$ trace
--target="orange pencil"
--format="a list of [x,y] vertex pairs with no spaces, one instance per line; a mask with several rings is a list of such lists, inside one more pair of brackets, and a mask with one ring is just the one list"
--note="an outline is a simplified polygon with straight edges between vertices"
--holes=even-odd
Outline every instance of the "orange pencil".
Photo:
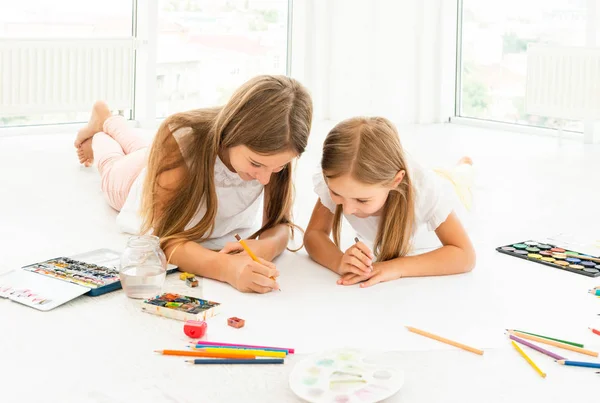
[[238,359],[254,359],[257,357],[254,355],[239,353],[229,352],[227,353],[211,352],[195,351],[185,350],[156,350],[154,351],[163,355],[180,356],[202,357],[213,358]]
[[412,327],[406,326],[406,328],[410,331],[435,340],[457,347],[476,354],[483,355],[483,351],[451,340],[438,336],[422,330],[417,329]]
[[593,351],[554,341],[527,334],[522,333],[514,331],[508,331],[509,334],[512,334],[521,338],[530,340],[560,348],[587,355],[591,356],[598,357],[598,352]]

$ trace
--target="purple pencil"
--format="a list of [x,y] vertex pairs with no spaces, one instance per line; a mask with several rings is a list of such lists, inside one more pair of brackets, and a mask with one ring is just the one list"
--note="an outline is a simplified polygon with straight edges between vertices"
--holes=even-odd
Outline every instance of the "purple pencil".
[[550,351],[544,349],[536,345],[526,341],[516,336],[512,335],[508,336],[513,340],[517,342],[533,349],[551,357],[555,359],[556,360],[564,360],[566,359]]

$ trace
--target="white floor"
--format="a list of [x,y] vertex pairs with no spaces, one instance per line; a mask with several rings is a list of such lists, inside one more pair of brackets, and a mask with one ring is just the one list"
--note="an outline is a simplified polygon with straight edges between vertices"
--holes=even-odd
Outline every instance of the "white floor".
[[[600,284],[600,280],[559,271],[495,253],[496,246],[527,239],[540,239],[564,232],[588,244],[600,240],[598,205],[600,198],[600,146],[570,141],[452,125],[401,127],[401,137],[406,148],[428,166],[448,166],[464,154],[473,157],[477,168],[476,207],[471,217],[472,238],[478,253],[478,263],[474,273],[452,280],[480,288],[503,309],[497,321],[507,326],[531,324],[532,329],[554,331],[600,349],[600,338],[589,333],[587,326],[600,327],[600,302],[586,294],[587,289]],[[176,402],[298,401],[287,386],[287,377],[294,365],[284,365],[283,374],[273,369],[250,371],[245,368],[217,368],[201,373],[197,367],[179,377],[169,375],[167,368],[148,368],[119,361],[136,361],[138,357],[110,355],[115,342],[115,351],[135,350],[133,340],[152,341],[153,336],[165,341],[160,329],[135,328],[137,313],[128,312],[133,324],[110,320],[124,295],[120,292],[103,296],[94,304],[88,296],[46,315],[6,300],[0,300],[0,317],[8,320],[0,328],[0,401],[35,401],[34,396],[44,396],[50,401],[130,402],[139,401]],[[1,272],[50,257],[75,254],[102,247],[123,249],[127,236],[116,233],[115,214],[103,200],[96,171],[79,167],[72,144],[74,133],[65,134],[0,137],[0,238],[2,242]],[[597,394],[600,377],[591,370],[559,367],[539,354],[534,357],[548,371],[548,378],[542,381],[508,345],[488,350],[484,359],[456,350],[408,351],[394,353],[407,375],[404,389],[389,402],[449,402],[560,401]],[[309,148],[298,164],[296,212],[297,224],[305,226],[315,200],[310,177],[318,162],[321,142],[329,124],[317,125]],[[89,379],[76,368],[83,364],[98,384],[61,387],[47,378],[58,368],[74,373],[59,374],[63,378]],[[436,279],[422,279],[420,283],[425,294]],[[77,328],[77,323],[98,323],[87,331]],[[377,333],[368,335],[368,340],[377,341]],[[113,361],[95,355],[105,352]],[[280,264],[291,262],[289,255]],[[293,357],[290,364],[302,357]]]

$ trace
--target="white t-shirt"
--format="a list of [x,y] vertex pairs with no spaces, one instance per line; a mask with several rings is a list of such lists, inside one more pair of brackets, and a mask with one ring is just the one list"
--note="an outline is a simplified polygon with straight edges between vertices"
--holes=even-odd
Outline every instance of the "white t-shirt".
[[[238,174],[230,171],[217,155],[214,171],[214,179],[218,203],[217,213],[215,220],[214,230],[209,240],[201,244],[209,249],[220,249],[228,242],[235,242],[234,233],[239,233],[243,238],[248,236],[261,227],[258,219],[262,210],[262,195],[264,187],[257,180],[247,181],[242,180]],[[117,217],[117,224],[122,232],[133,234],[139,234],[142,222],[142,218],[139,213],[141,204],[142,189],[146,173],[145,167],[134,182],[122,209]],[[185,229],[190,229],[200,221],[206,212],[206,206],[202,203],[190,222],[186,225]],[[191,133],[191,128],[182,128],[173,133],[173,135],[181,147]],[[186,160],[192,157],[183,154]]]
[[[415,193],[415,221],[413,229],[413,236],[424,225],[428,231],[433,231],[439,227],[455,208],[457,200],[448,181],[441,178],[431,170],[424,168],[407,156],[406,161],[408,170]],[[374,243],[381,216],[371,216],[364,218],[344,214],[344,217],[362,240],[371,245]],[[314,189],[322,204],[334,214],[336,206],[320,169],[313,177]]]

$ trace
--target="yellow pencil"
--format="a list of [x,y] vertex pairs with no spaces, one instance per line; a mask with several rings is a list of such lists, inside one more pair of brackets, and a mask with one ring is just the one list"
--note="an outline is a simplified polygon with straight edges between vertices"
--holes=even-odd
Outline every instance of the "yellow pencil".
[[245,354],[252,355],[258,357],[265,357],[286,358],[286,352],[260,350],[252,349],[218,348],[202,347],[200,348],[195,348],[195,350],[203,351],[209,353],[238,354]]
[[526,354],[515,342],[511,340],[511,342],[513,346],[519,353],[538,373],[541,377],[545,378],[547,376],[546,375]]
[[410,331],[435,340],[457,347],[465,350],[479,355],[483,355],[484,351],[462,344],[436,335],[435,335],[422,330],[417,329],[412,327],[406,326],[406,328]]

